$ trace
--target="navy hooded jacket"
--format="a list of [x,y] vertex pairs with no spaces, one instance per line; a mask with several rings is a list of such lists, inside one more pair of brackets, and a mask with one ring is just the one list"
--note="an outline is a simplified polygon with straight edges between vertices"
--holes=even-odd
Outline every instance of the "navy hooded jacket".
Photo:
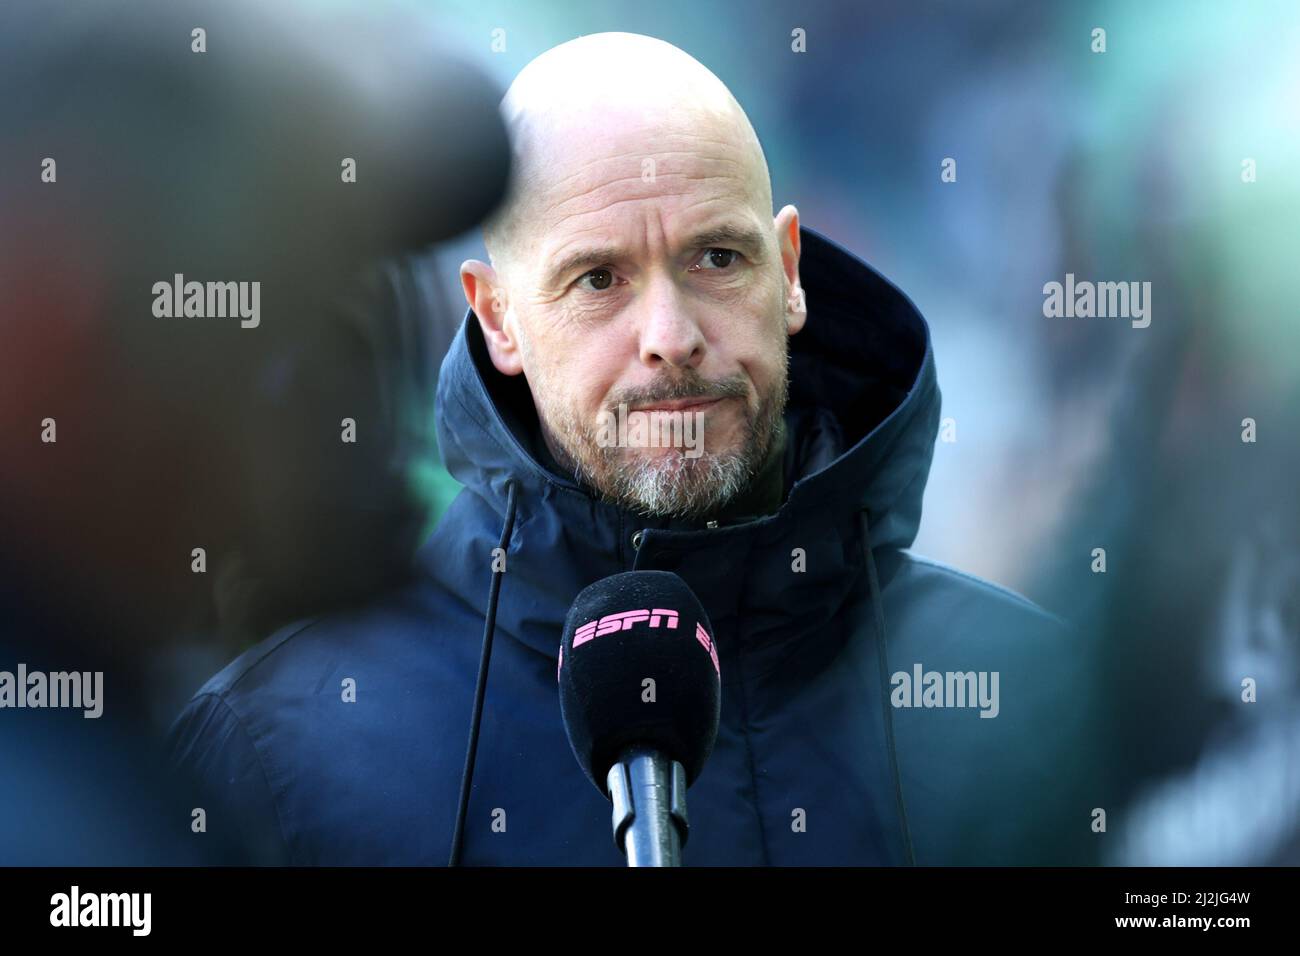
[[[864,262],[811,230],[803,229],[800,269],[809,316],[791,340],[785,503],[774,514],[715,527],[671,519],[646,519],[597,500],[590,491],[547,465],[524,376],[502,377],[490,363],[476,318],[469,312],[443,364],[436,397],[439,440],[448,470],[465,486],[419,553],[418,581],[363,608],[294,623],[241,655],[200,689],[170,731],[172,758],[204,788],[208,830],[245,841],[255,862],[302,864],[446,864],[451,847],[495,549],[509,532],[461,861],[469,865],[624,865],[611,836],[610,804],[579,769],[561,723],[555,679],[563,620],[576,594],[601,577],[629,570],[662,569],[680,574],[702,602],[715,630],[722,680],[721,726],[711,757],[688,793],[690,832],[683,853],[685,865],[845,865],[925,863],[1069,863],[1086,861],[1092,809],[1077,756],[1087,730],[1089,686],[1082,656],[1061,622],[1016,594],[910,553],[939,422],[940,398],[928,327],[910,301]],[[926,698],[910,680],[925,673],[983,674],[997,690],[995,708],[941,693]]]

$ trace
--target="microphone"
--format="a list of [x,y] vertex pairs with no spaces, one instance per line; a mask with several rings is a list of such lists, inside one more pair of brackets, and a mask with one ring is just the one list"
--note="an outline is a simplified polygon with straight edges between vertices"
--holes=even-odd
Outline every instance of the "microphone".
[[634,571],[613,575],[591,584],[577,596],[565,620],[557,672],[562,719],[576,759],[591,782],[612,802],[613,839],[631,866],[678,866],[689,831],[685,796],[712,751],[720,720],[720,669],[711,626],[699,600],[680,577],[667,571]]

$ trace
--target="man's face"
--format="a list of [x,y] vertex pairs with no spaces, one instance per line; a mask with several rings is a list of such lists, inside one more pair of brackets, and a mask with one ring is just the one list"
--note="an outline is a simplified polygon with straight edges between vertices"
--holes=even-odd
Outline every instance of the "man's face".
[[[550,449],[558,462],[610,500],[644,514],[706,515],[745,488],[778,436],[787,395],[787,337],[803,324],[791,291],[797,292],[797,213],[789,206],[774,223],[765,213],[771,204],[750,166],[737,160],[736,140],[709,127],[708,118],[686,117],[652,125],[613,118],[585,132],[582,142],[553,140],[540,166],[548,174],[521,211],[505,285],[518,336],[520,357]],[[611,442],[620,413],[629,426],[627,444]],[[793,250],[778,240],[782,222],[795,236]],[[659,448],[646,440],[657,433]]]

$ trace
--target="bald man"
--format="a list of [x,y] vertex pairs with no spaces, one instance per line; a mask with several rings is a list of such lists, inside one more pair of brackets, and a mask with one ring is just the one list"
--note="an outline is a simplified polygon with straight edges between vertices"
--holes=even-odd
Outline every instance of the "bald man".
[[[1088,790],[1089,674],[1061,622],[1015,594],[910,553],[941,409],[928,328],[910,301],[861,260],[801,224],[793,205],[774,212],[766,161],[746,114],[718,78],[679,49],[645,36],[599,33],[543,53],[520,73],[502,103],[517,158],[510,195],[484,230],[489,261],[464,262],[460,277],[470,309],[443,366],[437,396],[440,449],[463,489],[421,552],[419,583],[360,610],[294,623],[243,655],[201,688],[172,729],[173,755],[208,794],[207,828],[238,831],[267,863],[624,865],[610,832],[610,800],[583,776],[562,725],[556,685],[560,637],[572,599],[589,584],[626,570],[672,570],[690,586],[709,614],[721,680],[721,723],[711,755],[689,791],[686,865],[831,865],[1089,862],[1094,791]],[[464,815],[458,814],[486,618],[494,621],[489,668]]]
[[[615,505],[651,515],[713,516],[744,492],[755,514],[779,506],[788,336],[800,331],[805,318],[798,272],[800,241],[798,212],[787,205],[773,218],[770,179],[760,144],[744,112],[722,83],[692,58],[664,42],[626,34],[602,34],[567,43],[537,58],[520,73],[503,102],[517,157],[515,191],[486,231],[492,266],[472,260],[461,267],[462,281],[496,371],[528,378],[547,451],[560,466]],[[702,438],[697,456],[669,442],[622,447],[598,440],[602,413],[615,420],[620,406],[633,413],[658,408],[685,413]],[[645,425],[673,425],[678,419],[649,415]]]

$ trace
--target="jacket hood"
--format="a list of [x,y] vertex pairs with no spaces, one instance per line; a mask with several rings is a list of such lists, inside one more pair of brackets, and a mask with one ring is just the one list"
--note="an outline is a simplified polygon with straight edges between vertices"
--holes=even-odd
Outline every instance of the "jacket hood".
[[[497,533],[506,521],[509,480],[516,482],[517,512],[509,553],[557,555],[540,586],[566,600],[597,578],[632,569],[658,568],[677,571],[701,595],[711,616],[752,607],[758,595],[735,565],[756,550],[784,555],[781,564],[788,573],[792,548],[802,548],[807,558],[809,593],[826,597],[821,584],[841,580],[863,545],[856,514],[866,511],[873,554],[907,547],[915,538],[939,420],[940,402],[928,325],[908,298],[865,262],[813,230],[801,229],[800,275],[809,316],[803,328],[791,338],[787,440],[794,454],[786,499],[777,513],[715,528],[671,518],[646,518],[603,501],[571,476],[552,471],[533,450],[541,441],[537,414],[524,376],[504,376],[493,367],[475,315],[469,310],[442,365],[437,394],[436,421],[440,446],[448,470],[479,503],[497,513]],[[559,635],[547,626],[535,645],[553,655]],[[455,504],[444,520],[457,521]]]

